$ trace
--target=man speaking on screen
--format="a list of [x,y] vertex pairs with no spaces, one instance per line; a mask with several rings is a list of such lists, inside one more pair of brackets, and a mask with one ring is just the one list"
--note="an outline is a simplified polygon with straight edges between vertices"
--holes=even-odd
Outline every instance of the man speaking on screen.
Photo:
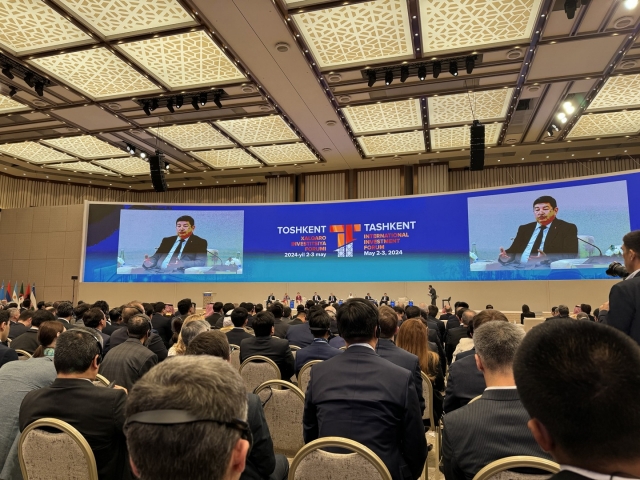
[[557,218],[558,209],[556,200],[550,196],[540,196],[533,203],[534,222],[520,226],[512,244],[507,250],[500,246],[500,253],[498,261],[503,264],[517,263],[524,264],[534,264],[538,263],[547,264],[553,261],[569,258],[576,258],[578,254],[577,226]]
[[183,215],[176,220],[176,231],[177,235],[163,238],[161,243],[154,255],[150,257],[146,255],[143,264],[144,269],[156,269],[164,271],[182,271],[186,268],[201,266],[205,266],[207,259],[207,241],[193,233],[196,227],[193,217],[187,215]]

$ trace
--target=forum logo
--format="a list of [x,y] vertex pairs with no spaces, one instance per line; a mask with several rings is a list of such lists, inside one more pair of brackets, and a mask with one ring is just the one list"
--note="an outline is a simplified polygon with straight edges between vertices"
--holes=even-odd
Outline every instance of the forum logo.
[[336,252],[338,253],[338,257],[353,257],[353,242],[356,240],[353,236],[353,232],[361,232],[361,224],[348,224],[344,225],[330,225],[330,233],[337,233],[337,247]]

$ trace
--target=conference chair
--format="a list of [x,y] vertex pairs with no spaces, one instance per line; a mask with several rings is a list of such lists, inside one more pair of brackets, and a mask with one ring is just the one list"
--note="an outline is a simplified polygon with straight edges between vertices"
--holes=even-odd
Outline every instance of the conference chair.
[[255,389],[255,393],[261,398],[265,415],[273,443],[274,452],[282,454],[288,457],[294,457],[300,449],[304,446],[303,431],[302,427],[305,397],[303,392],[293,384],[280,380],[271,380],[263,383]]
[[481,395],[479,395],[471,399],[468,403],[469,404],[470,404],[476,401],[482,397],[482,393]]
[[343,346],[338,349],[341,350],[345,351],[347,348],[347,346]]
[[[474,476],[473,480],[544,480],[550,477],[551,475],[560,471],[560,465],[552,461],[538,457],[528,456],[510,456],[494,461],[483,468]],[[549,475],[539,474],[525,474],[508,471],[517,468],[533,468],[551,473]]]
[[290,345],[291,352],[296,351],[301,349],[301,347],[294,345]]
[[[290,466],[288,480],[333,480],[337,478],[347,478],[351,480],[392,480],[391,474],[380,458],[367,447],[355,441],[339,437],[324,437],[313,441],[307,444],[297,453]],[[346,454],[331,453],[322,449],[338,447],[353,452]]]
[[103,375],[97,374],[96,373],[96,378],[94,382],[95,385],[100,386],[107,387],[110,385],[110,381],[105,377]]
[[[20,436],[18,451],[20,466],[24,480],[47,480],[55,478],[98,480],[97,466],[93,453],[88,443],[78,430],[67,423],[53,418],[45,418],[36,421],[27,426]],[[55,429],[55,434],[48,430]]]
[[17,353],[19,361],[20,360],[27,360],[31,358],[32,358],[32,354],[31,354],[28,352],[20,349],[16,349],[15,352]]
[[310,380],[311,368],[314,365],[323,361],[321,360],[313,360],[304,364],[300,370],[298,374],[298,384],[301,391],[306,393],[307,387]]
[[275,379],[280,380],[281,378],[280,370],[274,361],[266,357],[257,355],[249,357],[240,365],[239,372],[244,381],[248,393],[253,393],[255,389],[263,383]]
[[[429,430],[433,432],[435,437],[433,451],[435,458],[435,479],[437,480],[438,476],[440,459],[440,451],[441,431],[440,426],[436,424],[433,409],[433,386],[425,373],[421,372],[423,391],[423,395],[425,402],[425,408],[422,419],[430,421],[430,425]],[[421,479],[428,480],[428,458],[427,458]]]
[[239,346],[234,344],[230,344],[230,362],[233,367],[237,370],[239,370],[241,365],[240,358],[240,348]]

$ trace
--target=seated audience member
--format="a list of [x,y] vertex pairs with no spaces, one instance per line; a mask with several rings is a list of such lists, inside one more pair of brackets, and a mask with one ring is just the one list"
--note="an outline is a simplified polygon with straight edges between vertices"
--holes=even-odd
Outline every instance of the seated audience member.
[[108,316],[109,316],[109,322],[102,332],[110,336],[119,328],[123,328],[126,326],[121,322],[123,322],[122,317],[122,309],[118,308],[110,309]]
[[142,378],[131,391],[127,401],[125,431],[134,474],[143,480],[164,479],[215,480],[238,480],[243,472],[250,447],[250,429],[247,423],[247,397],[245,385],[237,371],[224,360],[206,355],[173,357],[159,365]]
[[342,351],[329,345],[328,340],[330,333],[330,317],[326,311],[319,308],[314,308],[309,311],[308,326],[313,337],[313,340],[311,344],[302,348],[296,352],[295,361],[295,372],[297,376],[301,368],[310,361],[315,360],[327,360],[343,352]]
[[[274,331],[274,317],[272,312],[268,311],[257,314],[253,324],[255,337],[243,339],[240,345],[240,359],[243,363],[248,357],[259,355],[269,358],[275,362],[280,371],[282,380],[288,381],[295,374],[295,362],[289,344],[286,340],[272,336]],[[274,304],[272,307],[280,304]]]
[[[302,319],[298,324],[290,324],[285,336],[290,345],[294,345],[303,348],[312,344],[314,340],[314,337],[310,329],[310,326],[303,311],[304,322]],[[309,311],[309,315],[311,315],[311,309],[319,310],[324,313],[321,306],[313,306]]]
[[[123,343],[129,338],[128,331],[126,327],[130,318],[136,315],[144,314],[144,310],[142,306],[139,302],[131,302],[122,309],[122,323],[125,328],[119,328],[113,332],[110,338],[110,349]],[[148,340],[146,346],[149,350],[157,356],[159,362],[160,362],[167,358],[168,352],[161,337],[157,333],[151,332]],[[179,317],[181,322],[182,321],[181,317]]]
[[583,312],[581,312],[576,315],[576,320],[579,320],[590,321],[589,315]]
[[209,323],[201,318],[196,320],[183,324],[180,335],[184,349],[181,349],[178,355],[183,355],[186,353],[186,349],[191,341],[200,334],[210,330],[211,328]]
[[10,325],[9,314],[7,310],[1,310],[0,313],[0,367],[9,362],[13,361],[18,360],[18,356],[14,349],[9,348],[7,345],[7,341],[11,326]]
[[37,339],[38,330],[41,324],[46,321],[55,321],[56,317],[50,312],[46,310],[38,310],[40,311],[35,311],[31,319],[31,328],[11,342],[11,347],[15,350],[23,350],[31,354],[33,354],[39,345],[38,338]]
[[75,322],[74,313],[74,309],[73,305],[69,302],[62,302],[57,305],[56,312],[57,320],[61,322],[67,330],[72,327]]
[[[476,313],[473,310],[465,309],[458,312],[458,315],[461,321],[461,326],[450,330],[449,331],[447,336],[446,351],[447,362],[451,365],[454,353],[469,350],[473,347],[473,342],[470,337],[469,332],[469,325]],[[458,349],[459,343],[462,343],[462,347]]]
[[153,306],[153,314],[151,317],[152,328],[156,330],[164,343],[167,350],[170,346],[169,344],[172,336],[171,323],[171,318],[165,315],[166,305],[164,302],[156,302]]
[[550,458],[536,443],[533,436],[527,427],[528,415],[520,401],[513,376],[513,359],[525,333],[518,325],[497,321],[488,321],[474,331],[476,353],[474,359],[477,367],[484,375],[486,386],[481,398],[473,403],[448,414],[444,419],[443,444],[442,448],[445,479],[450,480],[471,480],[477,472],[493,461],[510,456],[523,455]]
[[[471,348],[473,349],[460,353],[457,362],[452,363],[449,369],[449,373],[443,407],[446,414],[461,407],[467,405],[469,401],[477,396],[482,394],[486,386],[483,374],[478,369],[475,362],[475,348]],[[485,323],[496,320],[503,322],[509,322],[506,316],[501,312],[497,310],[483,310],[476,315],[471,321],[469,326],[471,333]]]
[[61,333],[63,333],[66,329],[63,323],[59,321],[47,321],[42,323],[38,331],[38,341],[40,344],[33,354],[32,358],[48,357],[53,358],[57,339]]
[[94,330],[97,335],[102,338],[103,352],[104,356],[110,348],[110,336],[102,333],[102,331],[106,325],[106,319],[104,313],[98,308],[93,308],[93,307],[84,313],[82,320],[84,326],[93,330]]
[[274,331],[273,335],[279,338],[284,339],[286,338],[286,335],[289,328],[289,324],[282,320],[283,312],[283,305],[279,303],[274,303],[268,310],[273,314],[274,318]]
[[[275,480],[285,480],[288,474],[289,464],[286,457],[280,454],[274,455],[273,445],[268,425],[265,417],[260,398],[256,394],[247,393],[248,413],[247,422],[252,433],[252,446],[247,457],[245,470],[239,480],[260,480],[264,479]],[[230,350],[229,343],[223,333],[218,331],[210,331],[198,335],[187,347],[186,355],[208,355],[220,358],[230,363]]]
[[349,346],[344,353],[315,365],[311,372],[311,379],[306,392],[303,425],[304,439],[307,443],[322,437],[344,437],[362,443],[378,455],[387,467],[393,480],[417,479],[422,472],[427,455],[427,447],[418,399],[413,382],[413,373],[378,356],[375,351],[378,333],[378,311],[371,302],[361,298],[349,299],[338,311],[337,317],[340,333]]
[[218,329],[222,329],[225,325],[225,319],[228,319],[230,322],[230,316],[232,311],[237,307],[232,303],[225,303],[221,311],[221,315],[216,321],[214,328]]
[[31,301],[29,297],[23,299],[20,307],[20,311],[30,310],[31,308]]
[[558,315],[550,317],[545,319],[545,321],[557,319],[571,319],[570,315],[569,314],[569,307],[565,305],[559,305],[557,311]]
[[[446,368],[446,358],[445,353],[438,330],[438,325],[432,320],[427,320],[426,315],[423,318],[422,312],[419,308],[414,306],[415,307],[408,307],[404,310],[405,320],[403,321],[414,318],[422,321],[428,329],[429,341],[436,345],[438,355],[440,356],[441,367],[445,372]],[[401,321],[400,326],[403,325]]]
[[[302,324],[306,322],[306,317],[305,306],[303,305],[298,305],[296,309],[296,314],[295,318],[290,321],[289,324],[290,326]],[[286,316],[286,308],[288,308],[289,307],[285,307],[285,318]],[[291,311],[289,311],[289,314],[291,314]]]
[[329,316],[331,320],[330,329],[330,333],[333,335],[338,335],[339,332],[338,332],[336,316],[337,308],[331,305],[325,306],[325,310]]
[[514,375],[519,395],[529,417],[528,426],[539,445],[561,465],[561,471],[550,478],[554,480],[574,480],[640,478],[640,417],[637,406],[640,395],[640,350],[636,342],[623,333],[607,326],[589,322],[574,322],[560,320],[539,325],[528,333],[517,352],[514,364]]
[[[413,379],[420,406],[421,414],[425,411],[425,400],[423,396],[423,390],[420,359],[416,350],[410,348],[409,343],[413,344],[424,343],[425,347],[428,351],[427,329],[422,322],[416,319],[409,320],[403,323],[403,326],[410,322],[419,324],[423,328],[418,332],[425,338],[408,338],[405,334],[405,344],[401,345],[395,337],[398,333],[399,327],[396,312],[391,308],[385,305],[381,305],[378,311],[379,316],[380,336],[378,341],[377,350],[378,355],[396,365],[406,369],[413,373]],[[434,352],[436,367],[439,368],[439,360],[437,354]]]
[[104,313],[105,317],[108,317],[109,311],[110,310],[109,305],[106,301],[102,300],[97,300],[92,306],[91,304],[91,308],[97,308],[101,310]]
[[[9,339],[13,340],[31,328],[31,323],[34,311],[28,310],[21,312],[17,309],[5,309],[9,314],[9,320],[11,323],[11,327],[9,335]],[[16,317],[16,313],[18,316]]]
[[[433,305],[429,305],[426,310],[427,314],[427,322],[432,325],[436,325],[438,334],[442,342],[444,343],[446,339],[446,327],[445,322],[441,321],[437,319],[438,310],[437,306]],[[427,328],[433,328],[432,326],[430,327]]]
[[138,314],[128,319],[127,326],[128,340],[116,347],[112,347],[100,365],[100,374],[119,385],[129,390],[137,380],[158,362],[157,356],[144,345],[150,333],[150,320],[145,314]]
[[[448,306],[445,306],[442,313],[439,318],[440,320],[447,321],[455,316],[452,312],[452,308],[450,305],[446,305]],[[448,324],[447,322],[447,326],[448,328]]]
[[240,307],[234,309],[231,315],[231,319],[235,328],[225,333],[229,343],[239,346],[243,339],[254,337],[245,330],[248,320],[248,312],[246,308]]
[[80,326],[61,334],[57,341],[53,362],[58,376],[52,385],[29,392],[25,397],[20,408],[19,423],[21,432],[31,423],[42,418],[55,418],[68,423],[78,430],[87,441],[94,454],[100,480],[128,478],[127,449],[123,432],[126,391],[121,388],[100,388],[93,384],[99,369],[101,355],[99,337],[91,330]]
[[84,303],[79,302],[75,308],[74,309],[74,318],[78,320],[78,321],[81,320],[85,312],[91,308],[91,305]]
[[553,306],[551,310],[552,315],[551,317],[547,317],[546,320],[549,320],[554,318],[558,316],[559,315],[558,311],[558,307],[557,306]]
[[594,317],[591,313],[592,310],[591,305],[587,304],[581,304],[580,306],[581,312],[587,315],[589,321],[595,321]]
[[291,324],[292,320],[292,309],[288,306],[284,305],[283,308],[283,315],[282,320],[286,323]]
[[179,301],[177,305],[178,309],[178,314],[174,316],[174,318],[179,316],[184,320],[189,316],[196,313],[194,305],[190,298],[186,298]]
[[[204,319],[203,315],[195,314],[189,316],[185,319],[179,318],[180,324],[180,330],[176,341],[172,347],[168,350],[168,356],[184,355],[186,351],[186,345],[182,335],[182,331],[185,327],[191,323],[200,321]],[[192,334],[189,335],[193,336]]]
[[223,315],[222,311],[224,304],[221,302],[215,302],[213,305],[213,313],[205,318],[205,320],[209,322],[212,327],[216,328],[217,320],[224,316]]
[[494,309],[493,305],[489,304],[487,304],[485,308],[486,309]]
[[247,325],[248,328],[252,328],[253,319],[254,319],[256,313],[254,304],[250,302],[246,302],[244,308],[246,308],[248,312]]
[[[442,393],[445,389],[444,380],[444,375],[441,369],[438,355],[429,347],[429,343],[427,339],[427,328],[424,323],[416,319],[410,319],[403,323],[398,332],[396,343],[400,349],[412,354],[418,358],[420,371],[424,373],[429,379],[433,386],[433,395],[431,401],[433,405],[433,412],[437,425],[442,415]],[[385,359],[385,355],[378,353]],[[418,398],[422,399],[422,392]],[[421,380],[420,385],[422,391],[422,382]]]
[[524,304],[522,306],[522,312],[520,316],[521,318],[521,324],[524,324],[524,318],[535,318],[535,313],[530,311],[530,309],[528,305]]

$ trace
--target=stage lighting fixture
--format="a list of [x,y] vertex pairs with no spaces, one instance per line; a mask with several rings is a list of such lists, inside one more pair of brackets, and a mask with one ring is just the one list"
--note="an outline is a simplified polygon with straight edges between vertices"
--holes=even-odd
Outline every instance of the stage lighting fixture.
[[408,79],[409,75],[409,67],[407,66],[402,66],[401,68],[400,81],[403,83]]
[[196,96],[195,95],[192,99],[191,103],[192,107],[196,110],[199,110],[200,108],[199,104],[198,103],[198,97]]
[[157,99],[152,99],[150,109],[152,111],[156,110],[158,108],[159,104]]
[[368,76],[368,87],[372,87],[375,83],[377,80],[377,75],[375,70],[369,70],[367,74]]
[[140,156],[141,159],[146,159],[147,157],[147,156],[146,152],[140,152],[139,156]]
[[553,130],[557,132],[558,130],[559,132],[559,128],[554,124],[552,124],[551,127]]
[[422,81],[426,80],[427,72],[426,66],[422,65],[418,68],[418,78]]
[[471,74],[475,66],[475,60],[474,56],[467,56],[465,60],[466,70],[467,74]]
[[175,104],[177,109],[179,109],[182,107],[184,100],[182,95],[178,95],[176,98],[176,100]]
[[219,93],[215,93],[217,94],[214,94],[213,99],[214,104],[219,108],[223,108],[221,103],[220,100],[221,96]]
[[34,85],[34,89],[38,96],[42,97],[44,94],[44,83],[41,81],[36,81]]
[[449,73],[453,76],[458,76],[458,68],[457,61],[455,60],[450,60],[449,63]]
[[575,15],[575,13],[578,7],[578,0],[565,0],[564,9],[568,19],[573,19]]
[[9,93],[9,97],[12,97],[17,94],[17,90],[13,85],[10,89]]
[[565,123],[567,122],[567,118],[565,113],[563,112],[561,112],[557,114],[557,117],[560,122],[564,124]]
[[385,74],[385,83],[387,86],[391,84],[393,81],[394,76],[392,70],[387,70]]
[[199,94],[199,101],[201,106],[205,106],[207,102],[207,94],[204,92]]
[[442,65],[440,61],[435,61],[433,64],[433,74],[434,78],[438,78],[438,77],[440,74],[442,69]]
[[34,74],[31,72],[27,72],[24,77],[24,81],[29,87],[33,88],[34,86]]
[[144,102],[143,106],[143,110],[148,117],[149,115],[150,117],[151,113],[149,102]]
[[14,76],[12,72],[11,71],[11,66],[9,65],[5,65],[2,69],[1,71],[3,75],[10,79],[14,79]]
[[168,109],[170,113],[175,113],[174,106],[174,102],[171,98],[167,100],[167,109]]

